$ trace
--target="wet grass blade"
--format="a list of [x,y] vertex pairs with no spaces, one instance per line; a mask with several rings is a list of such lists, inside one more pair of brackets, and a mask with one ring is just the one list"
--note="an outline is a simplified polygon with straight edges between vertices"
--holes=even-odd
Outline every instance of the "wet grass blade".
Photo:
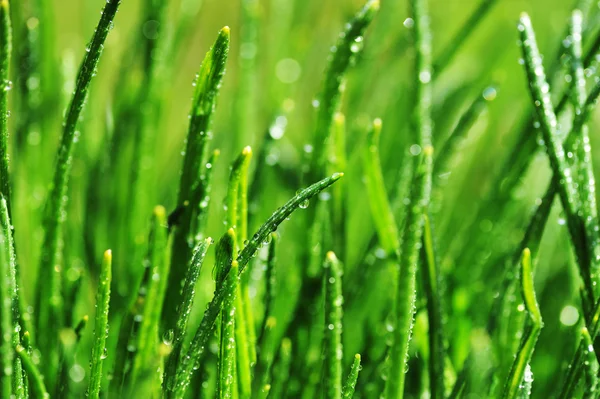
[[[202,232],[204,226],[200,223],[192,230],[192,221],[204,218],[208,208],[208,201],[197,200],[203,196],[206,197],[210,191],[210,179],[212,172],[212,162],[209,168],[206,164],[208,160],[207,151],[212,133],[210,132],[212,116],[216,107],[216,102],[222,80],[225,73],[225,67],[229,51],[230,33],[229,27],[224,27],[220,31],[213,45],[204,58],[194,83],[195,87],[190,114],[190,120],[185,147],[185,153],[181,171],[177,207],[184,210],[178,227],[175,232],[171,263],[172,264],[167,291],[167,300],[164,305],[165,310],[174,307],[180,300],[180,290],[185,271],[184,265],[188,264],[196,236]],[[175,323],[174,317],[166,317],[166,324],[171,325]]]
[[3,228],[0,232],[0,302],[1,306],[0,321],[0,346],[2,369],[0,376],[0,381],[2,396],[8,398],[12,396],[13,376],[13,367],[14,349],[13,338],[14,326],[12,303],[12,299],[14,290],[10,267],[11,259],[11,252],[9,239]]
[[440,290],[440,274],[439,267],[436,261],[431,223],[428,216],[424,215],[425,222],[424,223],[422,259],[422,271],[423,285],[427,299],[428,329],[429,351],[429,375],[431,398],[444,398],[445,387],[444,380],[445,378],[444,367],[446,360],[444,338],[444,329],[441,304],[442,296]]
[[172,350],[166,364],[163,380],[163,392],[174,391],[177,377],[177,371],[180,366],[185,336],[187,331],[187,327],[192,308],[195,295],[196,284],[198,280],[203,262],[209,247],[213,242],[212,238],[208,237],[194,248],[192,259],[188,267],[182,290],[182,301],[177,307],[177,322],[174,329],[173,336]]
[[67,212],[67,191],[72,162],[72,158],[75,142],[79,139],[78,122],[84,107],[91,81],[97,71],[97,66],[107,37],[120,4],[120,0],[111,0],[106,2],[103,12],[78,73],[75,91],[66,114],[61,142],[59,147],[51,190],[48,197],[44,226],[44,239],[41,253],[36,302],[36,308],[38,313],[37,322],[37,330],[48,332],[40,335],[38,340],[39,348],[45,360],[47,381],[52,381],[56,372],[57,361],[55,352],[58,346],[57,333],[60,327],[62,300],[60,288],[61,271],[59,265],[60,252],[61,228]]
[[381,164],[379,152],[379,140],[382,127],[382,123],[380,119],[375,119],[371,128],[367,136],[367,144],[363,151],[363,168],[372,217],[376,227],[380,243],[383,248],[389,256],[397,256],[400,246],[398,228],[387,195]]
[[343,353],[342,342],[342,321],[343,311],[342,307],[343,303],[342,288],[342,266],[336,256],[333,252],[328,252],[324,264],[325,271],[323,280],[325,296],[325,324],[323,346],[324,374],[323,378],[324,382],[325,390],[324,398],[331,399],[340,399],[342,396],[342,357]]
[[532,374],[529,365],[540,332],[543,326],[541,315],[535,294],[533,278],[533,270],[531,253],[527,247],[523,252],[521,264],[521,291],[529,317],[527,321],[521,344],[510,371],[508,378],[504,387],[503,398],[508,399],[516,398],[523,385],[527,374]]
[[10,211],[11,191],[9,173],[9,160],[8,147],[9,143],[8,134],[8,98],[12,85],[9,73],[12,51],[12,32],[10,16],[9,4],[8,0],[1,0],[0,3],[0,194],[6,199]]
[[342,399],[353,399],[354,393],[358,378],[361,367],[361,358],[360,354],[356,354],[348,376],[345,384],[342,391]]
[[559,139],[557,133],[557,119],[550,99],[549,86],[546,80],[541,58],[537,45],[531,22],[527,14],[522,14],[518,27],[520,34],[520,41],[532,99],[535,105],[536,112],[553,172],[553,177],[557,182],[557,188],[560,200],[566,215],[569,230],[586,290],[586,298],[589,303],[596,303],[591,275],[591,262],[590,255],[586,246],[586,236],[583,222],[578,214],[580,203],[580,198],[574,186],[572,169],[566,161],[566,154],[562,143]]
[[165,207],[157,206],[154,210],[152,220],[152,226],[147,257],[149,270],[148,271],[149,276],[143,308],[141,315],[142,321],[137,334],[137,351],[128,383],[132,385],[136,384],[141,376],[155,375],[154,371],[159,367],[158,358],[159,327],[161,316],[162,304],[164,300],[169,270],[167,243],[167,219]]
[[103,363],[107,356],[106,340],[109,333],[108,318],[110,298],[110,291],[112,276],[112,253],[108,249],[104,254],[102,263],[96,300],[96,313],[95,320],[94,341],[92,349],[90,377],[87,396],[93,399],[99,399],[102,381],[102,373]]
[[[231,288],[227,283],[221,288],[216,290],[215,294],[208,306],[201,323],[193,338],[188,351],[176,373],[176,384],[166,387],[166,397],[171,398],[181,398],[188,386],[195,366],[203,353],[226,295]],[[239,264],[238,274],[243,273],[245,267],[263,242],[267,239],[268,235],[277,229],[280,224],[305,202],[331,185],[341,178],[343,174],[337,173],[302,190],[274,213],[258,230],[252,237],[236,259]]]
[[400,399],[404,397],[404,391],[409,343],[411,338],[415,308],[416,274],[419,258],[425,212],[430,201],[433,148],[431,146],[431,103],[432,99],[431,76],[431,34],[429,26],[429,18],[426,0],[413,0],[411,4],[414,17],[414,44],[416,49],[415,72],[415,88],[416,92],[414,125],[417,132],[417,144],[421,150],[421,156],[416,157],[410,196],[410,204],[407,208],[400,251],[400,269],[395,302],[395,322],[392,344],[389,357],[389,372],[385,388],[386,399]]
[[364,32],[378,11],[380,5],[379,0],[369,0],[347,25],[346,29],[341,34],[331,54],[324,81],[322,92],[318,99],[318,104],[316,128],[313,144],[312,176],[324,173],[327,162],[325,156],[328,146],[335,114],[338,110],[341,96],[341,87],[345,74],[362,46]]
[[18,345],[15,350],[22,362],[30,382],[31,389],[37,398],[46,399],[50,398],[44,383],[44,378],[40,371],[35,364],[28,353],[25,347]]

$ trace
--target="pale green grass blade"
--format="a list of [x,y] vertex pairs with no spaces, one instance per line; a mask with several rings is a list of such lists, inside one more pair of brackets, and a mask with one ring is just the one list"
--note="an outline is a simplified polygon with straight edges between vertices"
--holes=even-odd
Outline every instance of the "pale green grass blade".
[[14,351],[13,336],[14,326],[12,304],[12,300],[14,288],[12,284],[11,272],[10,268],[11,258],[10,242],[3,228],[0,232],[0,302],[2,310],[0,314],[0,346],[2,369],[0,376],[0,381],[2,396],[8,398],[12,395],[13,377],[13,365]]
[[[237,312],[236,305],[236,297],[239,292],[237,288],[239,281],[238,273],[230,273],[225,276],[226,280],[223,284],[230,288],[223,303],[221,317],[221,343],[219,361],[219,369],[217,393],[217,397],[227,399],[237,397],[236,387],[240,386],[241,377],[236,382],[236,358],[238,342],[236,338],[236,320],[235,316]],[[239,266],[236,260],[231,263],[231,270],[235,272]],[[240,397],[250,397],[248,396],[240,393]]]
[[110,298],[110,291],[112,276],[112,253],[108,249],[104,254],[100,274],[96,299],[96,311],[94,331],[94,341],[92,349],[90,376],[87,396],[93,399],[99,399],[102,383],[103,363],[107,356],[106,340],[109,333],[108,318]]
[[10,16],[9,4],[8,0],[2,0],[0,3],[0,193],[7,202],[10,212],[11,190],[11,185],[9,175],[9,160],[8,145],[9,141],[8,122],[8,102],[9,92],[12,87],[9,71],[12,53],[12,30]]
[[342,288],[342,265],[333,252],[328,252],[324,264],[325,271],[323,280],[325,296],[325,324],[323,346],[323,352],[324,368],[323,378],[325,389],[324,398],[331,399],[341,399],[342,395],[342,357],[343,353],[342,342],[342,323],[343,311],[342,307],[343,303]]

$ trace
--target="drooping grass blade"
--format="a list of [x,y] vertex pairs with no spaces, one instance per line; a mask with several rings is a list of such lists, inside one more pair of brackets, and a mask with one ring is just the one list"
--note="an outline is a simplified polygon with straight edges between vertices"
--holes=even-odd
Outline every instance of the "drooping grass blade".
[[[176,373],[175,384],[165,386],[165,395],[169,398],[181,398],[188,386],[195,366],[205,349],[209,337],[213,330],[214,324],[226,295],[231,288],[226,282],[221,288],[216,290],[215,294],[204,314],[202,321],[193,338],[188,351]],[[244,269],[254,254],[270,233],[276,230],[278,225],[282,222],[303,203],[334,183],[344,175],[338,173],[324,179],[301,191],[275,212],[258,230],[250,239],[248,243],[236,258],[239,264],[238,274],[243,273]]]
[[103,363],[107,356],[106,340],[108,335],[109,328],[108,323],[108,318],[110,298],[110,291],[112,276],[112,253],[108,249],[104,254],[100,274],[96,299],[96,312],[95,321],[94,340],[92,350],[90,376],[87,396],[93,399],[98,399],[100,396]]
[[323,280],[325,295],[325,325],[323,345],[324,374],[325,398],[330,399],[341,399],[342,395],[342,357],[343,353],[342,342],[342,307],[343,303],[342,288],[342,265],[333,252],[328,252],[324,264],[325,271]]
[[[210,128],[219,90],[225,71],[225,67],[229,50],[230,34],[230,27],[224,27],[220,31],[213,45],[204,58],[194,83],[195,87],[185,148],[185,153],[181,171],[177,207],[182,207],[183,211],[179,225],[175,232],[171,263],[172,264],[164,309],[174,308],[181,298],[180,289],[185,272],[184,266],[188,264],[197,235],[201,233],[205,226],[194,222],[206,220],[204,215],[208,210],[207,195],[210,191],[210,176],[212,172],[212,162],[210,168],[206,166],[208,146],[211,136]],[[165,324],[170,325],[175,324],[175,317],[166,317]]]
[[97,67],[107,35],[111,29],[115,15],[121,2],[120,0],[107,1],[78,73],[75,91],[66,114],[61,141],[58,152],[52,186],[48,197],[44,225],[44,237],[41,254],[37,290],[36,289],[37,331],[47,331],[38,338],[39,348],[45,360],[45,375],[48,381],[52,381],[56,373],[57,361],[57,333],[61,326],[61,317],[62,299],[60,289],[61,270],[60,265],[60,250],[61,230],[67,211],[67,191],[72,162],[72,158],[75,142],[79,139],[78,122],[86,100],[91,81],[97,72]]
[[360,354],[356,354],[349,374],[343,388],[342,393],[342,399],[353,399],[354,393],[358,378],[361,367],[361,358]]
[[504,387],[503,399],[512,399],[517,397],[525,376],[528,372],[529,364],[540,332],[543,326],[541,315],[535,293],[533,279],[533,270],[531,253],[527,247],[523,252],[521,264],[521,291],[529,317],[527,321],[521,344]]
[[400,269],[396,294],[395,315],[396,324],[394,328],[392,345],[390,349],[388,378],[386,382],[385,393],[387,399],[400,399],[404,397],[404,386],[406,374],[408,347],[411,337],[415,302],[416,274],[423,231],[424,215],[430,200],[433,149],[431,145],[431,104],[432,98],[431,75],[431,37],[427,4],[427,0],[413,0],[411,4],[414,22],[414,43],[416,51],[415,68],[415,88],[416,92],[414,116],[414,124],[417,134],[416,140],[422,154],[416,157],[409,204],[404,222],[404,229],[400,251]]

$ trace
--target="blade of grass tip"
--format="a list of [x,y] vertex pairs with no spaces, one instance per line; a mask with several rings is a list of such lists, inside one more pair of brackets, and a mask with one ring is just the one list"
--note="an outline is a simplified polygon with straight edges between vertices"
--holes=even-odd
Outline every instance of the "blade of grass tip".
[[325,324],[323,344],[324,378],[325,393],[324,398],[331,399],[340,399],[342,396],[342,358],[343,354],[342,341],[342,322],[343,312],[342,307],[343,303],[342,288],[342,268],[341,264],[334,253],[331,251],[327,253],[324,265],[325,271],[323,280],[325,296]]
[[90,377],[87,395],[89,398],[96,399],[100,398],[100,394],[102,379],[102,368],[104,359],[107,357],[106,340],[109,333],[108,319],[112,273],[112,254],[110,250],[106,250],[104,254],[100,273],[98,289],[96,297],[96,311],[94,337],[91,360]]
[[80,68],[74,93],[66,115],[60,146],[58,152],[52,187],[48,197],[47,212],[44,222],[44,237],[41,254],[36,303],[36,307],[38,311],[37,330],[49,332],[40,335],[38,345],[46,364],[46,377],[51,381],[55,373],[56,357],[53,353],[58,346],[56,334],[60,327],[60,311],[62,299],[60,292],[60,270],[59,254],[60,228],[67,212],[67,189],[74,145],[80,135],[77,129],[78,122],[86,100],[90,83],[97,70],[97,66],[108,34],[121,0],[111,0],[106,2],[103,12],[90,44],[86,49],[86,53]]
[[[30,357],[33,352],[33,349],[31,343],[31,336],[29,332],[25,331],[23,334],[22,342],[21,345],[25,348],[26,352]],[[24,386],[24,398],[28,398],[30,397],[29,392],[29,378],[25,369],[23,371],[24,376],[23,380]]]
[[356,354],[348,376],[345,384],[342,391],[342,399],[352,399],[354,395],[355,388],[358,380],[359,373],[361,369],[361,358],[360,354]]
[[449,65],[459,49],[483,20],[497,2],[497,0],[481,0],[478,6],[464,23],[461,27],[457,34],[452,37],[452,39],[437,58],[433,65],[433,69],[438,77],[445,68]]
[[423,285],[427,299],[428,329],[429,351],[429,372],[430,390],[431,398],[443,398],[445,391],[444,376],[445,378],[444,367],[446,361],[444,339],[444,330],[442,312],[440,285],[440,272],[435,256],[431,222],[428,216],[424,215],[424,225],[422,255],[422,271]]
[[578,215],[579,197],[575,188],[571,169],[566,161],[564,148],[557,135],[557,121],[550,98],[549,87],[545,75],[540,54],[537,45],[534,32],[528,14],[522,13],[518,27],[520,34],[520,42],[531,95],[535,108],[553,173],[553,177],[557,182],[557,189],[564,210],[566,214],[569,231],[578,261],[580,272],[586,288],[586,294],[589,302],[594,303],[595,299],[593,284],[591,277],[591,259],[586,247],[586,236],[583,222]]
[[381,119],[375,119],[367,136],[367,144],[364,148],[363,153],[363,172],[365,175],[365,182],[371,210],[372,218],[375,223],[381,245],[388,256],[397,257],[400,246],[398,228],[387,195],[381,164],[379,152],[379,140],[382,127],[382,123]]
[[[176,384],[167,388],[166,397],[171,398],[178,398],[182,397],[190,382],[192,371],[205,349],[208,339],[212,333],[214,325],[227,291],[227,283],[221,288],[216,290],[214,295],[205,312],[201,322],[192,340],[188,351],[176,373]],[[245,267],[269,234],[275,231],[279,225],[304,203],[340,179],[344,173],[336,173],[331,176],[320,181],[302,190],[298,193],[284,205],[275,211],[271,217],[266,221],[250,239],[248,243],[242,250],[237,258],[239,265],[238,274],[242,273]]]
[[[237,394],[234,384],[237,384],[236,361],[235,353],[237,345],[235,334],[235,322],[237,287],[237,282],[230,282],[236,286],[233,293],[224,300],[220,316],[220,343],[217,367],[217,378],[216,397],[222,398],[226,397],[231,398],[235,392]],[[229,268],[233,260],[236,246],[236,236],[233,228],[230,228],[219,241],[215,250],[215,282],[217,286],[224,284],[227,276],[226,272]]]
[[[191,230],[191,221],[199,218],[201,214],[207,211],[208,203],[192,204],[194,190],[207,193],[211,190],[207,186],[210,181],[202,178],[205,168],[207,148],[212,135],[210,131],[212,116],[216,107],[216,101],[224,74],[226,62],[229,50],[230,36],[230,27],[224,27],[220,31],[213,45],[203,60],[194,83],[195,87],[190,114],[190,118],[180,179],[177,207],[182,207],[187,203],[192,205],[185,208],[181,224],[175,232],[171,263],[173,265],[169,277],[166,300],[164,305],[165,313],[179,303],[181,297],[180,290],[185,271],[183,266],[188,263],[194,243],[194,237]],[[176,321],[174,316],[166,318],[166,325],[173,325]]]
[[508,399],[516,398],[525,379],[531,379],[531,372],[529,364],[540,332],[543,326],[542,318],[536,298],[534,287],[531,253],[527,247],[522,253],[521,270],[521,291],[529,317],[518,352],[516,356],[504,387],[503,398]]
[[[245,147],[235,160],[231,169],[225,207],[226,213],[226,223],[229,228],[240,232],[239,239],[234,237],[234,247],[236,251],[243,247],[247,237],[247,173],[252,153],[251,147]],[[239,390],[242,397],[250,396],[251,392],[251,360],[249,336],[249,329],[253,327],[247,325],[245,308],[250,306],[248,291],[243,289],[245,279],[243,277],[242,282],[237,285],[237,293],[235,297],[235,308],[239,311],[235,311],[235,334],[237,357],[237,366]]]
[[341,97],[341,88],[344,77],[349,67],[353,62],[357,53],[362,49],[362,45],[364,32],[374,17],[380,6],[379,0],[369,0],[347,25],[345,31],[341,33],[339,38],[330,56],[321,94],[315,103],[318,106],[316,128],[313,143],[313,159],[311,169],[312,178],[324,172],[327,161],[325,157],[326,151],[330,137],[334,115],[338,110]]
[[20,345],[15,348],[17,354],[20,358],[22,362],[29,379],[31,389],[37,399],[38,398],[49,399],[50,397],[45,386],[44,381],[44,377],[39,370],[27,352],[26,348]]
[[[592,272],[596,275],[591,278],[596,281],[599,277],[598,270],[600,258],[600,236],[598,232],[600,228],[598,219],[595,182],[592,161],[590,139],[587,124],[578,125],[574,120],[573,127],[578,129],[572,130],[571,134],[578,143],[576,147],[577,171],[579,194],[581,202],[581,212],[586,215],[584,222],[585,230],[588,238],[586,242],[588,246],[588,252],[592,259]],[[575,110],[575,119],[584,112],[587,100],[586,89],[586,79],[582,61],[582,31],[583,17],[581,11],[574,10],[571,18],[570,31],[571,68],[573,77],[572,94]]]
[[8,398],[12,395],[13,366],[14,350],[14,346],[12,340],[14,328],[12,310],[12,295],[13,291],[10,267],[10,251],[8,238],[4,231],[0,231],[0,300],[2,312],[0,314],[0,329],[1,337],[0,346],[2,369],[1,380],[0,380],[2,396]]
[[192,309],[195,293],[195,289],[200,273],[202,265],[209,247],[213,242],[212,238],[208,237],[194,248],[192,259],[189,264],[188,268],[182,289],[182,300],[180,304],[177,308],[177,321],[173,330],[172,349],[171,353],[166,363],[163,380],[163,390],[165,393],[174,389],[176,383],[177,371],[180,366],[182,349],[189,319]]
[[9,69],[11,61],[12,45],[12,31],[11,26],[9,4],[8,0],[0,0],[0,194],[6,199],[10,212],[10,199],[11,201],[9,170],[8,137],[8,119],[9,115],[8,106],[8,96],[13,84],[10,80]]
[[160,205],[154,208],[152,220],[152,234],[150,239],[147,258],[149,262],[149,273],[150,277],[146,291],[142,313],[142,321],[137,334],[137,350],[128,384],[133,386],[142,375],[153,375],[157,373],[148,373],[148,369],[154,371],[158,366],[159,357],[157,352],[158,348],[159,326],[162,306],[164,299],[169,270],[167,241],[168,237],[166,209]]
[[[234,392],[236,386],[241,389],[241,376],[236,382],[236,352],[237,347],[235,326],[236,303],[235,298],[239,292],[237,289],[239,278],[237,273],[227,273],[225,285],[230,288],[223,303],[222,311],[221,338],[221,344],[219,362],[219,371],[218,380],[217,397],[230,399],[237,396]],[[234,260],[231,264],[231,270],[236,271],[238,267],[238,262]],[[240,397],[250,397],[244,396],[240,394]]]
[[412,332],[416,293],[416,274],[419,258],[425,211],[428,207],[431,193],[431,181],[433,148],[431,144],[431,106],[432,98],[431,75],[431,34],[429,26],[429,17],[426,0],[411,0],[414,23],[414,43],[416,51],[415,67],[416,83],[415,116],[414,127],[417,132],[417,144],[421,149],[422,155],[414,158],[413,182],[409,196],[410,202],[404,222],[404,231],[400,249],[398,284],[396,293],[395,316],[396,323],[393,334],[393,342],[390,349],[389,364],[389,373],[384,391],[387,399],[403,399],[408,353],[408,348]]

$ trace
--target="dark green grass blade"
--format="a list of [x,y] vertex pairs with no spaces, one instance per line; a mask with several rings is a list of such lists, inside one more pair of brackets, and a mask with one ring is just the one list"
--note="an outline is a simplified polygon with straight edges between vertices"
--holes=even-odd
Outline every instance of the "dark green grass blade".
[[141,314],[142,320],[137,336],[137,351],[129,383],[134,385],[140,377],[146,377],[152,375],[156,375],[155,371],[158,366],[158,357],[159,327],[162,305],[164,299],[169,270],[167,243],[167,218],[165,208],[158,205],[154,210],[152,221],[152,229],[147,258],[149,262],[149,280],[144,301],[143,310]]
[[549,93],[549,86],[546,80],[544,70],[529,17],[523,13],[519,23],[520,41],[532,99],[535,105],[536,112],[553,172],[553,177],[557,182],[557,188],[561,203],[566,214],[569,231],[578,261],[581,274],[586,290],[586,297],[589,303],[595,303],[595,297],[591,273],[592,261],[586,243],[588,238],[585,233],[583,221],[579,215],[580,199],[574,185],[572,170],[566,161],[566,156],[564,148],[557,135],[557,119],[551,101]]
[[478,6],[464,23],[459,30],[435,61],[433,65],[433,69],[437,75],[441,74],[444,69],[449,65],[454,57],[467,39],[471,36],[473,32],[497,2],[497,0],[481,0]]
[[531,253],[527,247],[523,252],[521,266],[521,291],[529,317],[521,343],[520,347],[512,366],[504,388],[503,398],[508,399],[516,398],[523,383],[540,332],[543,325],[541,315],[535,294],[533,277]]
[[171,390],[175,389],[177,375],[177,371],[180,365],[185,335],[187,331],[187,327],[192,308],[195,295],[195,288],[200,274],[201,268],[209,246],[211,245],[213,240],[209,237],[197,245],[193,252],[193,256],[188,268],[182,291],[182,301],[177,307],[177,321],[174,329],[173,340],[173,348],[167,361],[164,374],[163,391]]
[[431,223],[429,217],[425,215],[424,229],[423,233],[422,270],[423,285],[427,299],[428,329],[429,351],[429,369],[430,391],[432,398],[443,398],[445,390],[444,379],[444,366],[446,361],[444,339],[444,329],[442,313],[442,297],[440,289],[440,275],[439,266],[436,261]]
[[415,158],[415,165],[410,196],[410,202],[404,222],[404,231],[400,251],[400,269],[396,296],[395,325],[393,335],[393,341],[389,357],[389,374],[386,382],[385,393],[387,399],[400,399],[404,397],[404,386],[406,375],[408,348],[411,336],[415,306],[416,271],[419,259],[424,217],[430,198],[433,148],[431,146],[431,104],[432,98],[431,75],[431,33],[429,27],[429,18],[426,0],[413,0],[411,4],[414,17],[414,42],[416,50],[415,75],[416,96],[414,113],[415,117],[414,124],[417,135],[416,140],[422,152],[421,156]]
[[318,100],[318,106],[316,128],[313,144],[312,177],[322,174],[327,161],[325,157],[329,143],[334,116],[338,109],[341,97],[341,86],[346,72],[353,61],[357,52],[361,50],[364,32],[374,17],[380,6],[379,0],[369,0],[348,24],[346,29],[341,35],[330,57],[321,94]]
[[18,345],[15,349],[21,360],[24,368],[28,376],[30,383],[31,389],[34,393],[37,398],[45,399],[49,399],[50,397],[45,386],[44,380],[43,376],[27,352],[26,348],[20,345]]
[[358,378],[361,367],[361,358],[360,354],[356,354],[349,374],[343,388],[342,393],[342,399],[353,399],[354,393]]
[[363,168],[365,176],[365,181],[372,217],[376,227],[380,243],[383,248],[389,256],[396,256],[400,246],[398,229],[387,195],[387,191],[385,186],[379,153],[379,139],[382,127],[382,123],[380,119],[376,119],[373,124],[367,136],[367,144],[364,149],[363,154]]
[[10,79],[9,70],[12,52],[12,31],[11,26],[9,4],[8,0],[2,0],[0,3],[0,194],[6,199],[10,211],[11,194],[9,173],[8,134],[8,96],[12,86]]
[[[181,298],[180,292],[181,282],[184,277],[185,270],[184,266],[188,264],[196,237],[205,228],[201,223],[193,228],[193,221],[203,218],[208,209],[208,203],[198,202],[193,193],[197,193],[200,197],[210,192],[210,175],[212,171],[212,163],[210,168],[206,168],[208,146],[212,132],[210,132],[212,116],[215,110],[218,93],[225,71],[225,67],[229,50],[230,32],[229,27],[224,27],[220,31],[215,42],[204,58],[194,84],[195,88],[190,115],[190,120],[185,147],[185,154],[181,171],[177,207],[184,210],[178,227],[175,232],[171,263],[172,264],[164,309],[174,308]],[[166,325],[172,325],[176,320],[172,317],[166,317]]]
[[110,291],[112,276],[112,254],[109,249],[104,253],[98,285],[98,289],[96,299],[96,312],[95,321],[94,340],[92,350],[90,377],[87,396],[93,399],[99,399],[102,381],[102,373],[103,363],[107,356],[106,340],[109,333],[108,318],[110,298]]
[[342,340],[342,319],[343,311],[342,307],[343,303],[342,288],[342,265],[333,252],[328,252],[324,263],[325,271],[323,280],[325,296],[325,324],[323,346],[324,373],[323,378],[325,390],[324,398],[331,399],[340,399],[342,396],[342,357],[343,353]]
[[52,186],[48,199],[44,224],[44,235],[36,295],[36,308],[38,313],[37,324],[37,330],[49,332],[41,335],[38,340],[40,350],[45,360],[46,378],[50,380],[54,377],[57,362],[55,352],[58,346],[56,333],[60,327],[62,300],[60,290],[60,282],[61,276],[59,264],[59,245],[61,227],[65,218],[68,182],[71,168],[74,145],[80,135],[77,129],[78,122],[86,100],[91,80],[97,71],[97,67],[107,35],[111,28],[116,13],[120,4],[120,0],[107,1],[87,52],[80,68],[74,93],[66,115],[61,142],[58,152]]
[[[187,354],[183,359],[181,366],[177,370],[175,384],[165,387],[167,398],[178,398],[182,397],[189,384],[195,366],[204,351],[209,338],[213,330],[214,324],[229,288],[226,283],[222,288],[218,289],[208,306],[201,323],[191,343]],[[300,207],[300,205],[331,185],[341,178],[343,174],[336,174],[322,180],[301,191],[273,214],[259,229],[252,237],[236,259],[239,264],[238,274],[242,273],[245,267],[269,234],[276,230],[278,225],[282,223],[293,212]]]

